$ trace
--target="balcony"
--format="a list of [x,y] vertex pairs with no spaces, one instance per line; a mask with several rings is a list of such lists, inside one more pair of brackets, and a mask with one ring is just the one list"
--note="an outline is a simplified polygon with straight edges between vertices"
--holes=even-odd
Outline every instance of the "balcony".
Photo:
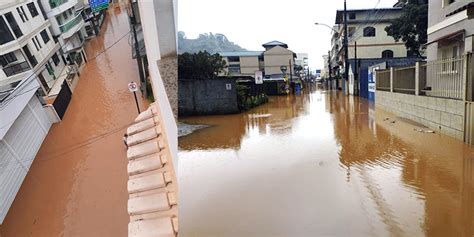
[[59,6],[68,1],[69,0],[49,0],[49,4],[51,8],[52,9]]
[[25,60],[24,62],[8,65],[7,66],[3,68],[3,70],[7,77],[9,77],[20,73],[25,72],[31,69],[29,65]]
[[68,38],[70,37],[82,27],[84,23],[83,20],[81,13],[79,11],[76,16],[64,24],[60,26],[59,27],[59,28],[63,35],[63,38]]

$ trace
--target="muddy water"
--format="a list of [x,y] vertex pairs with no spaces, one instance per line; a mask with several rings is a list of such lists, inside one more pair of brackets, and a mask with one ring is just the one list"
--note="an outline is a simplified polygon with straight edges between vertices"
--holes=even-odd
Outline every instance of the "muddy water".
[[414,130],[415,126],[379,109],[374,107],[365,100],[322,91],[307,91],[304,95],[293,97],[273,97],[268,104],[242,114],[235,115],[181,118],[182,122],[215,125],[179,139],[180,219],[180,233],[184,236],[454,236],[474,236],[474,150],[456,140],[441,134],[421,133]]
[[[0,237],[15,236],[126,236],[128,223],[127,204],[128,195],[127,190],[126,151],[121,140],[126,127],[137,115],[134,99],[127,89],[127,85],[130,80],[138,81],[138,72],[136,62],[132,60],[128,36],[93,60],[89,61],[84,67],[66,114],[62,122],[53,126],[39,152],[0,230]],[[99,37],[86,42],[87,57],[92,58],[114,43],[129,31],[128,21],[124,7],[120,13],[112,8],[108,13]],[[147,103],[139,97],[143,109]]]

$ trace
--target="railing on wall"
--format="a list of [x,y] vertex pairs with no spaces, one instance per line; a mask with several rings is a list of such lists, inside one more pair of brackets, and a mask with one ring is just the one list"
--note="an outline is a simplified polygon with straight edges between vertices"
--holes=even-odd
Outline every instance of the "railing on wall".
[[440,60],[436,61],[428,62],[427,65],[426,87],[425,89],[426,95],[430,96],[446,98],[457,99],[463,99],[464,93],[464,80],[465,82],[464,65],[465,57],[460,57],[462,58],[457,58]]
[[59,27],[62,33],[64,33],[69,30],[76,25],[83,19],[81,13],[77,13],[75,17],[74,17],[70,20],[64,24],[60,26]]
[[376,89],[379,90],[386,91],[390,91],[391,86],[390,77],[390,70],[377,70],[376,73],[376,79],[377,77],[376,85]]
[[376,71],[376,86],[377,90],[387,91],[444,98],[474,101],[474,84],[473,80],[474,72],[474,61],[471,52],[459,58],[448,59],[426,62],[417,62],[415,66],[400,68],[392,68],[385,70]]
[[411,67],[395,68],[393,71],[393,91],[396,92],[411,94],[415,94],[415,87],[416,67],[414,66],[409,66]]

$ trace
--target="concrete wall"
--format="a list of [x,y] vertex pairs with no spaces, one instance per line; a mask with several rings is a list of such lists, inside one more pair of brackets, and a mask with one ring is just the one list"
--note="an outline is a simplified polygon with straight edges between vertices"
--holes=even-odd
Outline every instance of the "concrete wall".
[[411,95],[381,91],[376,91],[376,105],[381,107],[382,109],[393,113],[398,116],[412,120],[422,124],[436,131],[450,136],[463,141],[464,135],[464,102],[457,100]]
[[149,1],[138,1],[141,20],[142,24],[144,40],[147,51],[147,57],[149,64],[149,77],[153,90],[154,97],[158,103],[163,124],[171,155],[174,161],[173,164],[176,171],[177,171],[178,158],[177,153],[178,152],[177,127],[176,120],[174,116],[169,97],[175,96],[171,92],[177,88],[169,88],[167,91],[167,85],[164,81],[160,70],[158,64],[163,59],[176,57],[177,53],[176,40],[176,20],[174,7],[176,4],[171,0],[151,0]]
[[[179,116],[200,115],[225,114],[239,113],[237,98],[237,92],[235,86],[235,80],[231,79],[219,79],[197,80],[188,79],[190,80],[178,80],[178,99],[179,97],[178,110]],[[230,90],[228,90],[227,85],[230,85]]]

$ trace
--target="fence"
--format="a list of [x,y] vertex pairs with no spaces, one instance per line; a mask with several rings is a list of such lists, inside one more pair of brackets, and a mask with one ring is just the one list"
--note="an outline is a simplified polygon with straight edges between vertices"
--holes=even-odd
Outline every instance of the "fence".
[[377,77],[376,85],[376,89],[379,90],[386,91],[390,91],[391,86],[390,77],[391,79],[390,70],[379,70],[377,71],[376,72],[376,79]]
[[415,94],[415,85],[416,69],[415,65],[410,67],[396,68],[393,71],[393,91],[396,92],[411,94]]
[[463,99],[464,92],[463,87],[464,89],[465,75],[464,70],[465,56],[460,58],[447,59],[436,61],[428,62],[426,66],[426,85],[423,89],[426,93],[426,95],[430,96],[447,98],[458,99]]
[[387,70],[376,71],[376,86],[377,90],[387,91],[444,98],[463,100],[463,99],[472,100],[474,96],[473,79],[474,62],[472,59],[472,54],[467,54],[459,58],[448,59],[426,62],[417,62],[415,66],[400,68],[391,68]]

